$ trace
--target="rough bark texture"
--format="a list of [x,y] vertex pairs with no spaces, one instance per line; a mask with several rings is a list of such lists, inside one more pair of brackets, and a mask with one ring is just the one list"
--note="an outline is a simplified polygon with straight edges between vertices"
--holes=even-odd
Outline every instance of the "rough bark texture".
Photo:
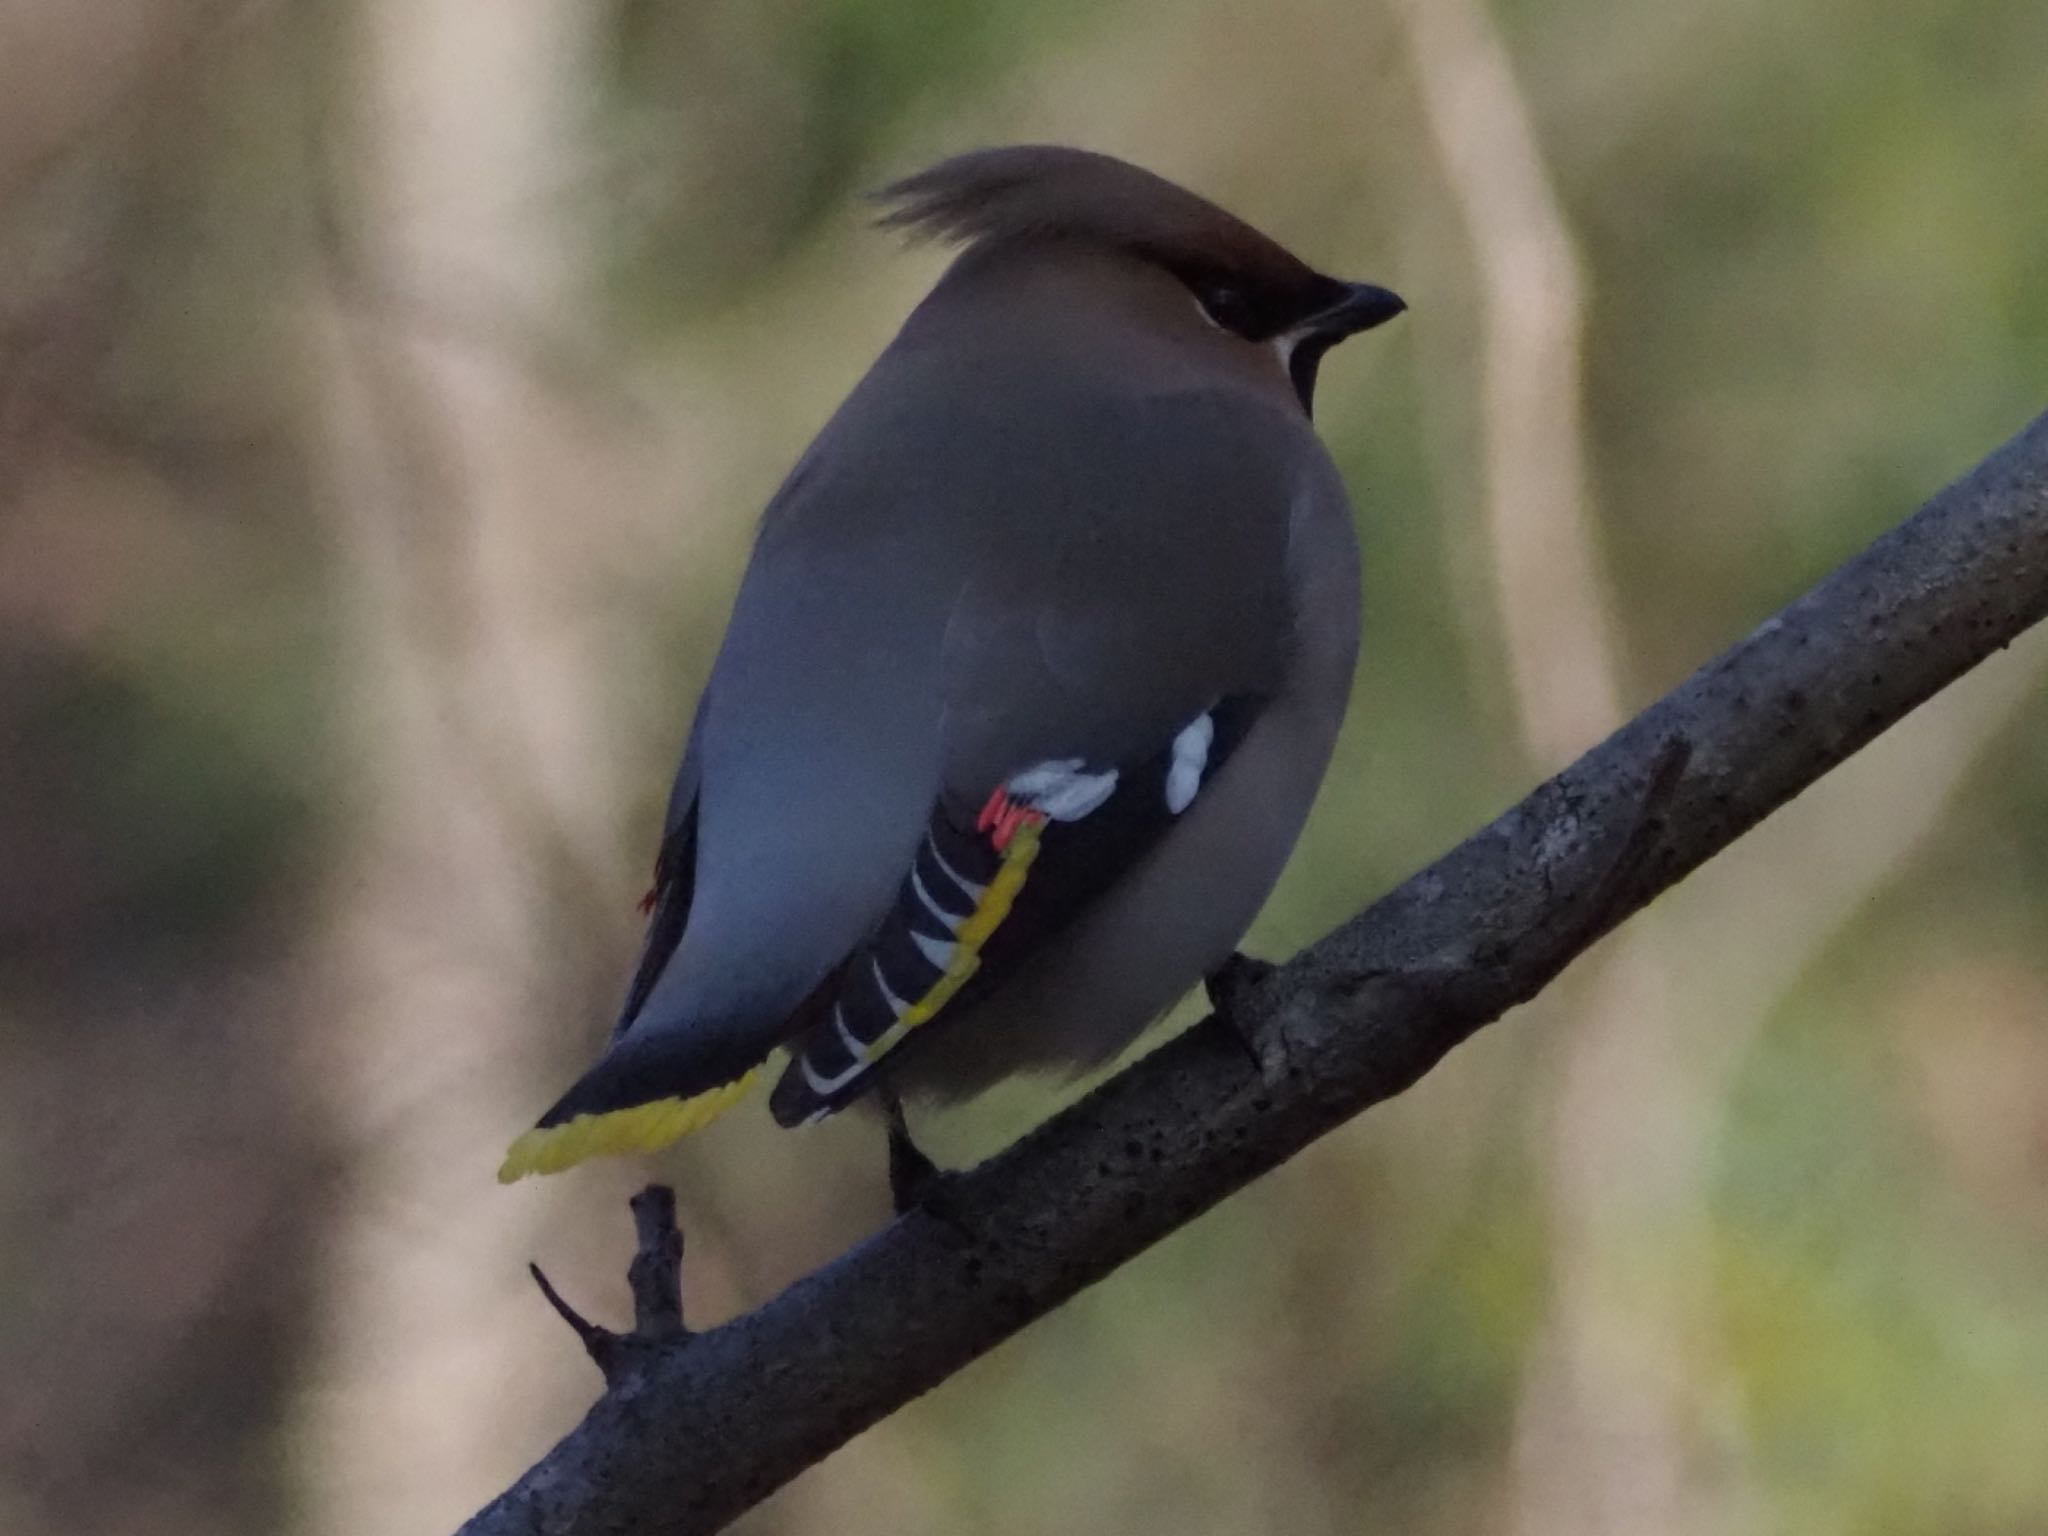
[[1544,987],[1576,954],[1948,683],[2048,613],[2048,415],[1922,510],[1465,843],[1234,1000],[1235,1029],[1208,1018],[994,1158],[948,1182],[941,1215],[918,1209],[745,1317],[641,1352],[587,1416],[541,1463],[464,1527],[467,1536],[632,1532],[664,1536],[713,1531],[845,1441],[1351,1116],[1409,1087],[1461,1040]]

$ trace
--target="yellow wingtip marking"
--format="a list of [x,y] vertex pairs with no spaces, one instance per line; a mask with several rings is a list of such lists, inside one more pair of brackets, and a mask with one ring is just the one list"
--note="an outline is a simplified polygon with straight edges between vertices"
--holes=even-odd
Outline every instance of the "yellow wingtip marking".
[[497,1174],[498,1181],[507,1185],[531,1174],[555,1174],[593,1157],[656,1151],[708,1125],[749,1091],[766,1066],[765,1062],[734,1080],[687,1099],[670,1097],[616,1111],[576,1117],[560,1125],[529,1130],[513,1141]]

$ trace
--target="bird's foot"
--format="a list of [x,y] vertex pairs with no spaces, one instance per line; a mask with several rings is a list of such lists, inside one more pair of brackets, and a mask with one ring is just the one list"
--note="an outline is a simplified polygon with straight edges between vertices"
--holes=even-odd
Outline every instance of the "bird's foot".
[[900,1105],[892,1096],[885,1105],[888,1121],[888,1173],[892,1201],[896,1214],[901,1215],[920,1206],[944,1179],[945,1174],[914,1142],[905,1123]]
[[947,1226],[965,1243],[973,1239],[951,1196],[956,1175],[940,1167],[914,1143],[899,1096],[892,1087],[883,1084],[877,1091],[888,1129],[888,1171],[892,1205],[898,1217],[921,1211]]
[[1220,1014],[1228,1014],[1236,1000],[1245,993],[1263,983],[1277,968],[1274,964],[1234,951],[1212,972],[1204,978],[1205,992],[1212,1008]]

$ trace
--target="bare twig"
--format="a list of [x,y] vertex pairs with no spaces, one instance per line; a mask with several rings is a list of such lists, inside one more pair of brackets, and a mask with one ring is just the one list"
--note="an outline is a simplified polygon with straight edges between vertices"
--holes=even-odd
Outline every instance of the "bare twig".
[[666,1186],[650,1185],[631,1198],[638,1247],[627,1272],[635,1307],[635,1327],[623,1334],[589,1321],[566,1300],[537,1264],[528,1264],[529,1272],[547,1302],[575,1334],[612,1389],[619,1386],[639,1350],[687,1337],[681,1310],[682,1237],[676,1224],[674,1191]]
[[[1598,934],[1689,873],[1916,706],[2048,614],[2048,415],[1923,509],[1475,836],[1295,959],[1245,1000],[1256,1024],[1286,1041],[1286,1071],[1268,1081],[1215,1023],[1192,1028],[983,1165],[952,1178],[948,1196],[979,1240],[965,1246],[918,1219],[903,1219],[750,1314],[649,1353],[629,1391],[611,1391],[541,1463],[464,1527],[469,1536],[633,1530],[667,1536],[715,1530],[839,1445],[1359,1111],[1407,1088],[1469,1034],[1539,991]],[[1691,754],[1619,888],[1607,876],[1631,842],[1672,739],[1690,742]],[[1375,985],[1386,975],[1438,977],[1429,987]]]
[[635,1220],[638,1248],[628,1273],[635,1306],[635,1335],[647,1340],[669,1338],[685,1334],[681,1301],[682,1236],[676,1222],[675,1192],[667,1186],[649,1185],[629,1201]]

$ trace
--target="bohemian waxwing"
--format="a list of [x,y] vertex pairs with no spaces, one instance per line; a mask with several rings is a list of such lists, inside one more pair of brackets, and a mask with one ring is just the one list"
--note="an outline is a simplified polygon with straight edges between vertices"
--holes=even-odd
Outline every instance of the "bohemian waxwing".
[[783,1126],[822,1118],[878,1086],[966,1095],[1017,1069],[1077,1070],[1104,1060],[1228,958],[1281,872],[1324,774],[1349,694],[1358,632],[1358,559],[1346,489],[1309,420],[1318,364],[1332,344],[1402,312],[1394,293],[1324,277],[1247,224],[1174,184],[1103,154],[1035,145],[965,154],[888,187],[886,224],[959,244],[962,252],[801,459],[768,507],[670,799],[644,950],[607,1052],[510,1150],[499,1177],[560,1170],[593,1155],[654,1149],[707,1122],[787,1051],[770,1109]]

